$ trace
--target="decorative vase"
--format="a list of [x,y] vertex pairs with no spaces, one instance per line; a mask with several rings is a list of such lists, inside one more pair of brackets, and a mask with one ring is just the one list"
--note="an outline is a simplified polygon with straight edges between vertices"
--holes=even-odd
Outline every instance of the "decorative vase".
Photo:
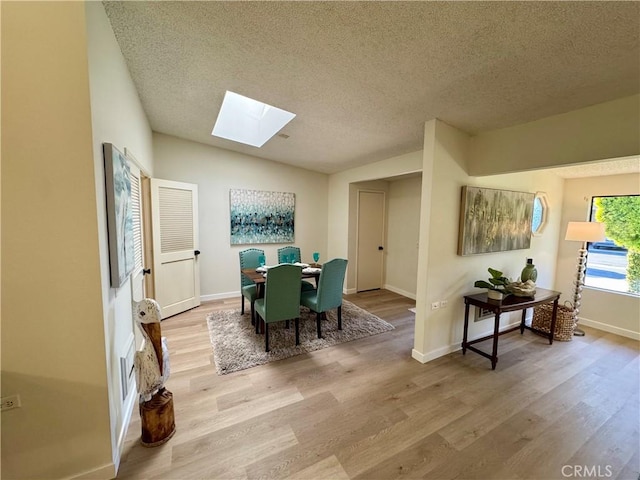
[[498,300],[502,300],[504,296],[502,292],[496,290],[488,289],[487,292],[487,296],[489,299]]
[[521,273],[521,281],[524,282],[530,280],[535,283],[537,278],[537,269],[533,263],[533,259],[527,258],[527,263]]

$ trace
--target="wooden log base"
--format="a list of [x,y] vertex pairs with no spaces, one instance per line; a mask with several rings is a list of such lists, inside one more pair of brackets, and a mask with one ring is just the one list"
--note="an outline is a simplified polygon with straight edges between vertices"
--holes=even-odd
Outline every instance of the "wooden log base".
[[153,447],[161,445],[167,442],[175,433],[175,424],[173,402],[173,396],[171,392],[163,388],[156,393],[149,401],[141,403],[139,408],[140,412],[142,432],[141,442],[143,446],[149,447]]

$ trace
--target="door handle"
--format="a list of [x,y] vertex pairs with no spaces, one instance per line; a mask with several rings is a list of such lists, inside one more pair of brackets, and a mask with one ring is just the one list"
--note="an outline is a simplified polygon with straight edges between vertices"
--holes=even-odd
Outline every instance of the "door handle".
[[147,269],[143,269],[142,273],[144,274],[142,275],[147,275],[151,274],[151,269],[149,268]]
[[378,246],[378,250],[384,250],[384,247],[382,246]]
[[194,255],[196,256],[200,255],[201,252],[198,250],[194,250]]

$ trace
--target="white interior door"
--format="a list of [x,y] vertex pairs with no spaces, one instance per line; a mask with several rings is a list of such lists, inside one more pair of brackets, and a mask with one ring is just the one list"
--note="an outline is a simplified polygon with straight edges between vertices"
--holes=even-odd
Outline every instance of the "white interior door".
[[144,278],[143,232],[142,213],[143,206],[142,187],[142,175],[140,170],[131,160],[129,163],[130,170],[131,192],[132,223],[134,250],[134,263],[135,267],[131,275],[131,282],[132,300],[139,301],[145,297]]
[[[134,268],[130,276],[131,299],[136,302],[145,298],[144,276],[145,262],[143,246],[144,238],[142,215],[144,201],[142,193],[142,180],[144,176],[131,153],[125,147],[125,156],[128,161],[130,170],[131,202],[134,261]],[[124,405],[131,392],[135,391],[135,377],[133,373],[133,365],[136,346],[142,344],[143,338],[135,324],[135,318],[131,314],[131,326],[125,330],[124,325],[117,321],[113,333],[118,350],[118,355],[120,359],[120,374],[121,400]],[[128,304],[125,308],[131,308]]]
[[200,287],[198,257],[198,199],[197,185],[158,179],[151,179],[151,189],[154,279],[155,298],[162,310],[162,316],[165,318],[198,306],[200,302]]
[[382,288],[383,284],[384,246],[384,231],[385,197],[384,192],[358,191],[357,250],[357,261],[356,286],[357,292]]

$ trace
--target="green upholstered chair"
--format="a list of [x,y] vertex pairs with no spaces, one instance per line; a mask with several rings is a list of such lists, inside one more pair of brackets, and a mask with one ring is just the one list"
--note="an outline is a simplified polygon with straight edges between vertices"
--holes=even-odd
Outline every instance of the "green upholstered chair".
[[[250,303],[252,325],[255,320],[255,315],[254,304],[257,297],[257,288],[254,282],[241,273],[241,314],[244,315],[244,299],[247,298]],[[250,248],[239,252],[240,266],[240,270],[252,268],[256,268],[260,266],[259,260],[261,255],[264,255],[264,250],[254,248]]]
[[287,247],[282,247],[277,250],[278,259],[278,263],[285,263],[285,256],[289,256],[290,259],[293,254],[293,261],[290,263],[301,262],[301,252],[299,247],[291,246],[285,246]]
[[[289,256],[289,260],[293,254],[293,263],[297,262],[301,262],[301,252],[299,247],[293,246],[285,246],[287,247],[282,247],[277,250],[279,264],[285,263],[285,256]],[[308,281],[302,280],[301,283],[301,287],[302,291],[309,291],[315,289],[314,285]]]
[[321,339],[321,313],[337,307],[338,329],[342,330],[342,320],[341,313],[343,284],[348,260],[336,258],[329,261],[323,264],[318,283],[318,288],[312,291],[303,291],[301,294],[301,305],[305,306],[316,313],[317,319],[317,336]]
[[269,269],[266,277],[264,298],[255,300],[256,324],[258,330],[259,318],[263,319],[265,323],[265,350],[269,352],[269,324],[280,321],[284,321],[295,320],[295,331],[296,345],[299,345],[299,332],[300,298],[301,267],[290,264],[282,264]]

